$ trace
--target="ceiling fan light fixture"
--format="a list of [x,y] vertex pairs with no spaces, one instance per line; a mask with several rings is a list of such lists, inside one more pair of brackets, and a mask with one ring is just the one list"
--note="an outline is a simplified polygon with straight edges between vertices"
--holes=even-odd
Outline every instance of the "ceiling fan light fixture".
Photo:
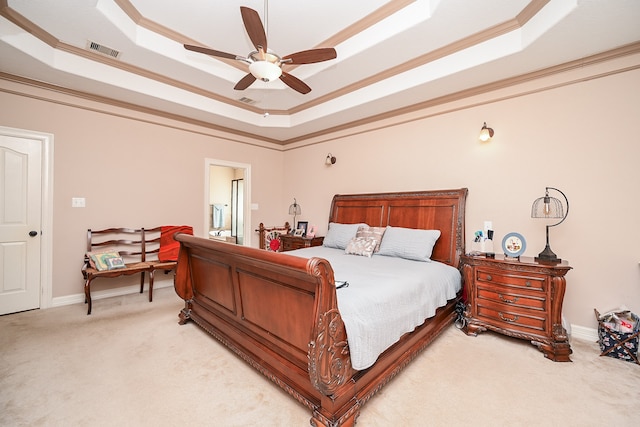
[[271,62],[264,60],[259,61],[255,61],[249,65],[249,70],[253,76],[262,81],[267,82],[277,79],[282,75],[282,71],[281,67]]

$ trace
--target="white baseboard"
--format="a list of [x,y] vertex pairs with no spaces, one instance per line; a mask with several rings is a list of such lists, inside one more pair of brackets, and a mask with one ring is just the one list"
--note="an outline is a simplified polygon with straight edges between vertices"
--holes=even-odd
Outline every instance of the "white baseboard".
[[[139,284],[138,284],[129,286],[121,287],[93,292],[91,294],[92,301],[100,299],[137,293],[141,292]],[[80,293],[59,297],[53,298],[51,307],[56,307],[86,302],[84,293]],[[173,286],[173,278],[169,278],[162,280],[154,280],[154,289],[159,289]],[[145,291],[148,291],[148,286],[145,286]]]
[[594,342],[598,341],[598,334],[597,329],[585,327],[577,325],[571,325],[571,338],[579,339]]

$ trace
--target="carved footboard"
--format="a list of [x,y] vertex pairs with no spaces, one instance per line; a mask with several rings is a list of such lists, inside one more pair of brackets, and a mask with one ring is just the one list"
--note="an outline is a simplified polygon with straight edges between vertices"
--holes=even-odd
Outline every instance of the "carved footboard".
[[346,396],[341,390],[355,373],[351,366],[344,325],[337,307],[337,300],[332,267],[326,260],[315,258],[307,259],[208,240],[178,233],[175,238],[182,244],[175,281],[176,292],[186,303],[180,314],[180,323],[192,320],[310,409],[317,411],[322,404],[323,397],[344,395],[331,405],[330,412],[347,412],[347,407],[340,411],[336,404],[349,402],[354,395]]
[[326,282],[328,286],[320,286],[318,291],[314,327],[311,334],[312,338],[308,345],[308,366],[309,376],[313,387],[326,396],[335,394],[338,388],[346,383],[349,376],[354,372],[351,367],[350,357],[345,327],[337,307],[336,289],[334,283],[333,271],[328,262],[313,257],[307,264],[309,273],[317,277],[324,277],[329,278]]

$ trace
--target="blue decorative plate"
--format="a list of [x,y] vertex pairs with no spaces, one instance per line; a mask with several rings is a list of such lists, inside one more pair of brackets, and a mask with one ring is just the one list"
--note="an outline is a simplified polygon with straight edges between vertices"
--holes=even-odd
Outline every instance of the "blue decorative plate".
[[515,232],[511,232],[504,236],[502,243],[502,247],[505,255],[511,257],[518,257],[524,253],[526,248],[526,241],[524,237],[520,234]]

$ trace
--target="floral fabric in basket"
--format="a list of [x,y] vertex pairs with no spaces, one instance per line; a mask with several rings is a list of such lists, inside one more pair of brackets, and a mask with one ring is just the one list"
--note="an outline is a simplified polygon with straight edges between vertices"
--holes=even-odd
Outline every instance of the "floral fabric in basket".
[[[596,316],[598,319],[598,333],[601,356],[608,356],[631,362],[638,363],[638,352],[640,337],[640,318],[633,313],[625,312],[625,316],[619,316],[622,320],[624,326],[622,329],[629,332],[622,332],[618,322],[612,322],[611,319],[606,317],[607,315],[600,316],[596,309]],[[613,317],[615,320],[615,314],[621,314],[616,312]]]

